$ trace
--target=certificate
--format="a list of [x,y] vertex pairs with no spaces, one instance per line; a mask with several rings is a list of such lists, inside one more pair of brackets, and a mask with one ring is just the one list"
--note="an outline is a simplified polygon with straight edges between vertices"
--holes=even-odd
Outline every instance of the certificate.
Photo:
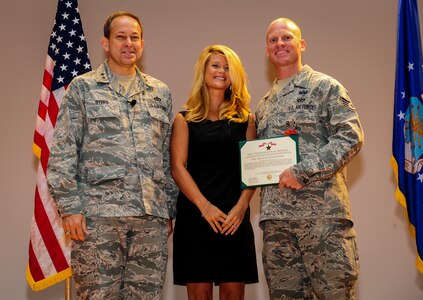
[[241,182],[241,188],[279,184],[279,175],[285,170],[298,162],[298,137],[295,133],[291,135],[281,136],[265,139],[259,139],[239,142],[240,152]]

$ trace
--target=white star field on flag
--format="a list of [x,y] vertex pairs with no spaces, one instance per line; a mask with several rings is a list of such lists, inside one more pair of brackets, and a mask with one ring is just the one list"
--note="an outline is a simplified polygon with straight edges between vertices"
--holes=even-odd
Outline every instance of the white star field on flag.
[[87,48],[85,36],[84,36],[80,22],[79,10],[77,8],[73,7],[74,3],[70,1],[65,2],[66,7],[66,11],[57,15],[51,35],[50,44],[48,54],[55,63],[52,86],[52,91],[64,85],[68,85],[73,78],[91,69]]

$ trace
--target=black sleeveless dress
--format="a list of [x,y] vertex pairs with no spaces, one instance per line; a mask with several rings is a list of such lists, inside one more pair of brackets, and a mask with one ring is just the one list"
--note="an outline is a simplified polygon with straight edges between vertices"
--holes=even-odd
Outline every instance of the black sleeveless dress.
[[[224,235],[214,232],[206,220],[202,218],[200,210],[180,191],[178,198],[176,219],[173,240],[173,262],[174,284],[181,285],[188,283],[213,282],[217,284],[221,282],[237,282],[254,283],[258,282],[254,235],[250,220],[250,209],[247,210],[242,223],[234,235]],[[242,123],[229,122],[225,120],[211,121],[207,120],[199,123],[188,122],[189,138],[187,169],[203,194],[211,203],[227,214],[237,202],[241,193],[240,182],[239,141],[246,139],[246,133],[248,122]]]

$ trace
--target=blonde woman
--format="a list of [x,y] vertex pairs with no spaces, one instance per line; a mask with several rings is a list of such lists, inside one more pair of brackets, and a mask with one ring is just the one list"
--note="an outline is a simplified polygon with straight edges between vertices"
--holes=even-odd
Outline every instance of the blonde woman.
[[255,120],[249,109],[250,96],[246,84],[246,75],[239,58],[234,51],[224,45],[212,45],[203,49],[196,63],[194,83],[188,100],[185,106],[186,110],[175,117],[171,141],[171,169],[172,175],[180,189],[177,205],[177,217],[175,222],[173,259],[174,269],[174,284],[187,286],[188,299],[212,299],[213,284],[219,284],[219,299],[244,299],[245,284],[258,282],[254,237],[250,219],[249,203],[254,193],[253,189],[240,190],[239,141],[256,138]]

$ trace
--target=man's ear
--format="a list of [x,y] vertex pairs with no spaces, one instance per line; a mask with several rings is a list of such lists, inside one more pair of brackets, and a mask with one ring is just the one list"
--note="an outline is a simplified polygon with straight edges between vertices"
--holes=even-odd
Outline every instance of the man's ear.
[[302,39],[301,42],[301,52],[304,52],[306,49],[306,43],[304,39]]
[[101,43],[104,50],[104,51],[109,52],[109,39],[105,38],[107,37],[102,37],[101,39]]

